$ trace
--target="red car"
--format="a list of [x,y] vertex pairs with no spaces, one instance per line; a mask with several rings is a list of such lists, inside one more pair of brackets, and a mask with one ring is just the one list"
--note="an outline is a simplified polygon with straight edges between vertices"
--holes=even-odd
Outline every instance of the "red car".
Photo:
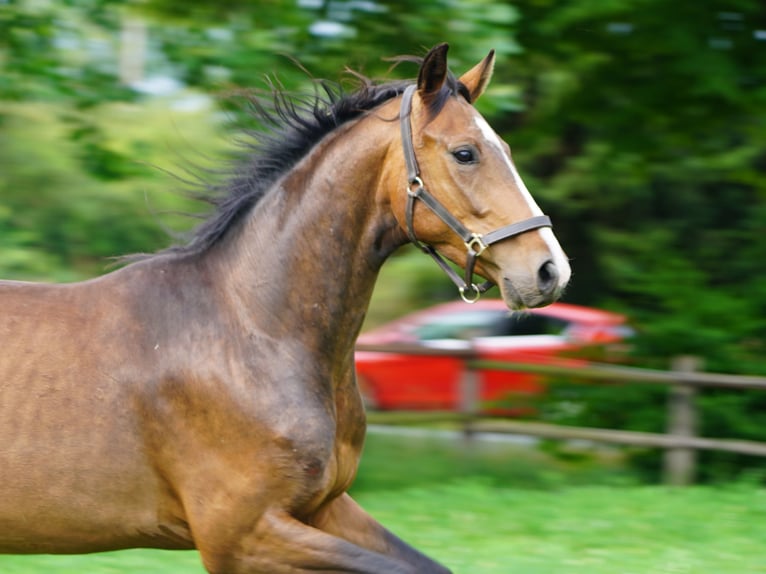
[[[435,348],[466,349],[472,344],[480,359],[533,362],[550,360],[590,346],[620,342],[632,333],[623,315],[565,303],[556,303],[543,308],[511,313],[502,300],[484,299],[470,305],[460,301],[437,305],[414,313],[359,335],[356,364],[360,388],[368,406],[373,409],[440,410],[457,410],[461,408],[462,395],[460,387],[463,369],[461,359],[453,357],[368,351],[362,350],[365,345],[381,345],[415,343]],[[501,371],[479,371],[478,398],[484,412],[510,414],[526,410],[520,397],[539,394],[543,388],[539,375]]]

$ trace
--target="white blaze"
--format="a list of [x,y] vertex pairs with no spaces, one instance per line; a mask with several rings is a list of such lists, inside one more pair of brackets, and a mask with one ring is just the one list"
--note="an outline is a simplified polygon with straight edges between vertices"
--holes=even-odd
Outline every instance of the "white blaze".
[[[543,213],[524,183],[510,158],[507,154],[500,138],[482,116],[476,114],[475,123],[487,141],[496,148],[508,167],[517,189],[527,204],[533,216],[539,216]],[[563,285],[567,283],[571,275],[571,269],[567,258],[553,232],[550,227],[545,227],[536,230],[549,248],[553,262],[560,274],[559,284]]]

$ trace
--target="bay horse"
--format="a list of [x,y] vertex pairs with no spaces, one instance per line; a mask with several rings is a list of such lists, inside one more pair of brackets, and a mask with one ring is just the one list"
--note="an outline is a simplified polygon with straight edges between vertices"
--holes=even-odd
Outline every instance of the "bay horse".
[[510,309],[545,305],[557,298],[570,277],[570,266],[549,225],[516,172],[507,147],[472,106],[488,84],[494,65],[493,52],[458,79],[447,68],[447,45],[442,43],[420,60],[417,81],[362,82],[357,91],[317,90],[314,101],[295,104],[282,93],[265,113],[273,124],[225,185],[218,186],[215,210],[186,243],[145,257],[95,279],[58,285],[5,281],[0,285],[0,551],[6,553],[84,553],[130,548],[196,549],[210,574],[333,572],[373,574],[445,573],[449,570],[404,543],[369,516],[347,493],[356,472],[365,433],[365,414],[354,376],[354,347],[381,263],[396,249],[412,240],[442,263],[444,256],[467,270],[465,279],[451,272],[463,296],[472,301],[485,287],[472,283],[473,271],[497,284]]

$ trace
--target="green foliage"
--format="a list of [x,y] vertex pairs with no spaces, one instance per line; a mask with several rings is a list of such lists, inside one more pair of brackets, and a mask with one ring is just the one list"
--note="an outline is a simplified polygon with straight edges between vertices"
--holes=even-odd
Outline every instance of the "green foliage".
[[[155,166],[170,166],[183,160],[166,150],[182,141],[185,147],[203,142],[208,149],[215,140],[215,126],[207,122],[203,114],[176,113],[170,119],[166,107],[107,106],[83,119],[72,112],[60,116],[58,107],[37,104],[6,106],[5,137],[0,140],[0,197],[0,250],[0,275],[6,278],[75,280],[103,272],[113,256],[158,249],[169,244],[166,229],[189,227],[188,219],[165,213],[169,210],[193,211],[196,207],[179,192],[180,185]],[[79,120],[95,126],[92,131],[69,131]],[[133,161],[137,150],[141,150],[145,162]],[[206,165],[204,158],[194,157],[193,164]],[[152,130],[146,131],[145,123],[152,125]]]
[[396,254],[385,263],[379,276],[364,328],[372,328],[393,318],[401,316],[439,301],[447,301],[455,298],[456,288],[443,272],[430,258],[414,247],[406,247]]
[[[659,433],[667,432],[668,393],[670,387],[637,383],[609,384],[582,382],[553,381],[549,384],[547,393],[537,398],[536,406],[541,420],[563,425]],[[700,436],[723,439],[736,439],[766,442],[766,394],[761,391],[735,391],[704,389],[699,392],[695,401],[699,422],[697,431]],[[766,480],[766,464],[761,457],[709,451],[698,451],[697,480],[704,483],[715,483],[751,477],[758,481]],[[653,482],[662,480],[663,450],[656,448],[625,448],[626,461],[642,480]],[[552,453],[560,452],[563,456],[567,455],[566,449],[555,443],[551,448]]]
[[[725,2],[667,2],[660,0],[581,0],[565,3],[552,0],[384,2],[260,2],[257,8],[241,0],[212,3],[146,0],[116,3],[105,0],[8,0],[0,4],[0,276],[71,281],[102,272],[110,256],[157,249],[169,243],[163,228],[188,229],[193,223],[165,213],[194,210],[163,169],[187,177],[184,156],[205,167],[222,162],[223,143],[215,136],[218,127],[247,124],[235,102],[244,88],[263,87],[266,74],[293,91],[311,89],[309,75],[344,81],[346,65],[375,78],[390,73],[386,55],[419,54],[440,41],[450,41],[452,69],[460,73],[496,47],[500,56],[489,92],[477,105],[510,144],[523,176],[544,209],[553,216],[558,237],[573,260],[574,275],[567,300],[625,311],[638,329],[636,363],[664,368],[675,354],[704,356],[707,370],[766,374],[766,180],[766,11],[759,0]],[[371,325],[438,299],[454,298],[454,291],[428,259],[409,249],[391,260],[382,272],[369,319]],[[732,397],[705,391],[703,424],[711,436],[756,436],[763,400],[751,392]],[[183,88],[168,97],[148,96],[120,82],[119,58],[125,26],[138,20],[149,32],[144,74],[177,79]],[[588,424],[612,422],[626,428],[650,428],[658,424],[650,414],[663,400],[650,391],[645,398],[620,389],[590,407]],[[185,97],[212,94],[227,114],[223,119],[210,108],[194,113],[178,111]],[[413,76],[415,67],[403,65],[393,76]]]
[[88,106],[107,101],[133,98],[131,92],[115,82],[117,70],[112,61],[118,46],[116,33],[120,25],[120,13],[106,0],[70,0],[65,2],[18,0],[9,0],[0,4],[0,100],[74,102],[81,106]]
[[[526,51],[512,75],[523,84],[528,103],[522,114],[500,118],[530,187],[554,216],[559,237],[572,258],[575,274],[569,296],[576,301],[612,307],[626,312],[638,330],[634,360],[640,365],[667,368],[671,356],[690,353],[704,358],[705,370],[757,374],[766,372],[766,278],[764,233],[766,229],[766,68],[760,64],[766,56],[766,43],[758,33],[766,24],[763,3],[745,1],[729,4],[635,0],[615,2],[582,1],[565,5],[547,0],[517,1],[522,18],[518,39]],[[543,411],[551,420],[588,426],[664,432],[665,390],[647,387],[575,385],[554,388]],[[700,397],[703,436],[764,440],[763,393],[725,393],[705,390]],[[719,479],[753,466],[762,468],[763,460],[704,452],[701,466],[704,479]],[[655,450],[634,452],[636,466],[656,476],[660,454]]]
[[617,2],[579,2],[563,7],[551,1],[517,2],[527,25],[519,27],[519,38],[526,51],[515,74],[526,85],[528,108],[507,128],[518,159],[543,201],[550,201],[563,243],[574,260],[575,276],[571,293],[578,300],[603,304],[608,301],[633,315],[643,335],[640,350],[653,359],[684,353],[704,354],[711,369],[763,371],[766,327],[759,319],[766,309],[763,287],[763,236],[766,211],[766,177],[764,173],[766,111],[766,69],[757,63],[766,56],[766,43],[756,35],[766,22],[766,15],[760,2],[741,2],[727,8],[701,3],[667,3],[656,0]]
[[440,482],[480,480],[495,486],[552,491],[564,486],[601,485],[625,486],[635,484],[636,479],[620,460],[585,454],[581,457],[567,460],[550,456],[529,444],[515,444],[511,442],[472,440],[446,432],[430,432],[422,428],[404,430],[402,435],[379,433],[373,429],[368,434],[359,473],[352,489],[354,496],[370,495],[378,491],[405,489],[416,487],[428,488]]

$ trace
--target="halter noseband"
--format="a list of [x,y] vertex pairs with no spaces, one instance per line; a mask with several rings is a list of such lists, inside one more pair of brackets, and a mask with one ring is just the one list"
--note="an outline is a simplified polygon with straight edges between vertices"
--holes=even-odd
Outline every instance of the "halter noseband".
[[[485,292],[494,285],[490,280],[478,285],[473,282],[474,267],[479,256],[491,245],[505,239],[542,227],[552,227],[551,219],[545,215],[537,216],[505,226],[485,234],[471,232],[454,217],[444,205],[428,192],[421,178],[414,150],[410,117],[412,105],[412,97],[418,86],[410,84],[404,92],[401,105],[400,120],[402,142],[408,178],[406,212],[407,233],[411,242],[432,257],[458,288],[461,298],[468,303],[474,303]],[[419,241],[414,232],[413,222],[414,216],[414,205],[418,198],[428,207],[463,240],[467,251],[467,258],[464,278],[460,277],[456,272],[431,245]]]

